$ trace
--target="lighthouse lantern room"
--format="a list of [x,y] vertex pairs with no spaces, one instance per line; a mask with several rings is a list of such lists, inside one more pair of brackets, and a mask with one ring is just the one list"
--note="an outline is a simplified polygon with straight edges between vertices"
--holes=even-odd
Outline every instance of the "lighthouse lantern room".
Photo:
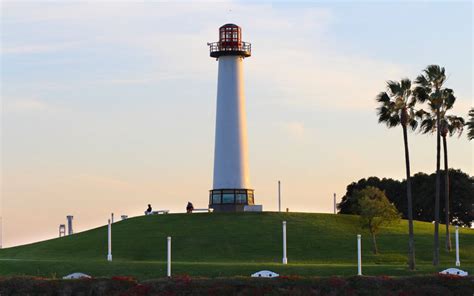
[[251,53],[251,44],[247,42],[243,42],[241,38],[241,28],[234,24],[226,24],[219,28],[219,42],[207,43],[210,47],[210,56],[213,57],[218,58],[223,55],[234,55],[244,57],[250,57]]

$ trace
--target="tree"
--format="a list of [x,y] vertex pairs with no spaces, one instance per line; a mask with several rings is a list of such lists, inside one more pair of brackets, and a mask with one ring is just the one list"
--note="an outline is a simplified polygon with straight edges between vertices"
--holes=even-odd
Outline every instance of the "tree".
[[360,219],[361,227],[369,230],[373,243],[373,250],[374,254],[378,254],[378,249],[376,241],[376,236],[379,232],[382,226],[391,224],[399,221],[400,215],[396,208],[386,197],[384,192],[377,188],[369,186],[362,190],[358,191],[355,193],[358,197],[358,206],[360,214]]
[[[359,215],[358,202],[358,198],[355,194],[356,191],[361,190],[368,186],[376,187],[384,191],[390,202],[394,204],[402,215],[402,219],[407,219],[406,192],[406,180],[401,181],[389,178],[380,178],[373,176],[348,184],[346,188],[346,192],[338,206],[339,214],[352,214]],[[449,218],[451,224],[470,228],[473,224],[474,218],[474,176],[470,176],[458,169],[449,169],[450,185],[450,195],[456,198],[451,201]],[[433,197],[435,194],[436,173],[428,174],[420,172],[411,176],[413,202],[413,214],[414,220],[430,222],[434,222]],[[441,207],[440,219],[444,221],[446,211]],[[444,195],[441,195],[440,204],[445,206]],[[441,192],[444,192],[444,188],[444,177],[441,181]]]
[[469,140],[470,140],[474,139],[474,108],[471,108],[470,112],[469,110],[469,116],[470,118],[468,124],[467,122],[468,130],[468,136]]
[[406,199],[400,197],[405,196],[403,192],[404,188],[402,182],[389,178],[385,178],[381,179],[377,177],[373,176],[372,177],[364,178],[356,182],[353,182],[346,187],[346,192],[337,206],[340,214],[352,214],[359,215],[358,200],[358,196],[354,194],[356,191],[360,191],[368,186],[376,187],[384,191],[389,200],[396,205],[399,211],[403,213],[403,217],[406,218],[407,209],[406,204]]
[[[449,227],[450,192],[449,181],[448,153],[447,148],[447,135],[452,136],[457,133],[460,137],[462,133],[464,125],[464,119],[461,117],[451,115],[447,115],[446,110],[440,113],[440,133],[443,143],[444,165],[444,182],[445,214],[446,237],[445,246],[447,251],[451,251],[451,241]],[[436,118],[431,116],[429,113],[422,111],[424,119],[422,120],[421,127],[421,131],[424,133],[434,133],[436,130]],[[447,107],[445,108],[452,107],[452,105]]]
[[390,128],[401,125],[403,133],[405,156],[405,162],[407,186],[406,187],[408,222],[409,233],[408,248],[409,259],[408,262],[410,270],[415,270],[415,255],[412,208],[412,197],[410,175],[410,166],[408,142],[407,129],[409,125],[414,131],[417,127],[416,114],[414,108],[417,100],[412,97],[411,82],[409,79],[403,79],[399,82],[391,81],[387,81],[387,92],[381,92],[376,99],[380,104],[380,106],[377,110],[379,118],[379,123],[384,123]]
[[434,127],[436,131],[437,146],[436,147],[437,154],[436,159],[436,179],[435,202],[435,217],[433,264],[438,267],[439,263],[439,222],[440,200],[440,185],[441,181],[440,162],[441,122],[445,115],[447,110],[451,109],[455,101],[454,93],[452,89],[442,87],[446,80],[445,69],[437,65],[429,65],[423,72],[422,74],[417,77],[415,81],[417,85],[413,93],[417,100],[422,103],[427,101],[429,106],[429,112],[420,111],[421,116],[425,118],[422,122],[422,127],[425,122],[434,122]]

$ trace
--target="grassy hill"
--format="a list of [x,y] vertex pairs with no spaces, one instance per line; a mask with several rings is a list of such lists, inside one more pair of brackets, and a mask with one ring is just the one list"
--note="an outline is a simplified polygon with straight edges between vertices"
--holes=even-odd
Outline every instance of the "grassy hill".
[[[113,224],[113,262],[106,262],[107,246],[107,227],[105,226],[69,236],[32,244],[0,250],[0,274],[20,274],[52,276],[75,271],[81,271],[95,275],[131,275],[141,278],[159,277],[165,275],[166,237],[172,236],[173,272],[204,276],[245,275],[260,269],[269,269],[286,274],[321,275],[349,275],[355,273],[356,257],[356,234],[361,233],[363,238],[363,261],[365,274],[387,274],[392,275],[411,274],[406,268],[407,238],[407,221],[383,229],[378,238],[380,255],[372,255],[370,238],[367,232],[359,230],[358,216],[303,213],[248,213],[176,214],[135,217]],[[441,249],[441,267],[435,268],[431,267],[433,236],[433,227],[431,223],[415,222],[416,257],[419,273],[431,273],[454,265],[455,251],[449,253]],[[474,231],[470,229],[460,229],[462,267],[471,273],[474,272]],[[288,266],[280,265],[282,254],[282,238],[281,223],[287,220]],[[444,247],[444,232],[440,236],[440,245]]]

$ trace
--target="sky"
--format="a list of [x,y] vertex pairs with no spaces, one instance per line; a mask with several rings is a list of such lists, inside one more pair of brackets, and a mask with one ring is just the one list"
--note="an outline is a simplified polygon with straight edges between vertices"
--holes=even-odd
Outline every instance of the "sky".
[[[74,215],[75,232],[104,225],[112,212],[118,217],[123,214],[131,216],[141,215],[149,202],[156,209],[184,212],[188,200],[197,208],[206,208],[212,180],[218,61],[210,57],[206,43],[217,41],[219,27],[227,22],[242,26],[243,40],[252,43],[252,56],[244,60],[249,152],[250,179],[255,191],[256,202],[269,211],[277,210],[277,181],[282,183],[282,207],[291,211],[333,212],[333,192],[340,199],[351,182],[370,176],[403,179],[405,173],[402,128],[389,129],[377,123],[375,95],[384,90],[386,80],[415,79],[429,63],[444,66],[448,75],[446,86],[454,89],[457,99],[452,113],[465,117],[473,103],[473,2],[352,1],[304,2],[144,2],[128,1],[50,2],[1,1],[1,207],[3,248],[56,237],[59,224],[66,223],[66,215]],[[412,172],[434,173],[436,156],[435,136],[409,133]],[[473,146],[464,135],[448,139],[450,166],[473,175]]]

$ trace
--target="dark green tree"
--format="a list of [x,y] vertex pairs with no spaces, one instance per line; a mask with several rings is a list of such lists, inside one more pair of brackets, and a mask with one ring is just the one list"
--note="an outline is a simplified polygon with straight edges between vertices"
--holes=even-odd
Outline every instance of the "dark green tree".
[[433,263],[433,265],[438,266],[439,264],[439,222],[440,200],[440,185],[441,181],[440,162],[441,123],[446,114],[447,110],[451,109],[455,101],[454,93],[452,89],[442,87],[446,81],[445,68],[437,65],[429,65],[423,72],[422,74],[417,77],[415,81],[417,85],[413,93],[417,100],[422,103],[427,101],[429,106],[429,112],[421,111],[420,113],[423,118],[422,125],[426,122],[430,123],[434,121],[434,128],[436,131],[437,146],[436,147],[436,172],[435,209],[435,217]]
[[[407,211],[405,194],[406,192],[406,180],[401,181],[388,178],[368,177],[355,182],[350,183],[346,188],[346,192],[338,206],[339,214],[360,214],[357,207],[358,200],[354,192],[361,190],[368,186],[376,187],[384,191],[390,202],[394,203],[404,219],[407,219]],[[450,183],[450,195],[456,198],[452,200],[450,210],[450,224],[467,227],[471,227],[474,216],[473,203],[474,205],[474,178],[465,173],[460,170],[454,169],[449,169]],[[414,220],[432,222],[434,221],[433,197],[435,192],[436,173],[428,174],[419,172],[411,176],[413,202],[413,214]],[[441,221],[445,221],[445,214],[446,212],[442,206],[440,215]],[[441,181],[441,192],[444,192],[444,188],[444,177]],[[444,196],[443,194],[440,199],[441,205],[445,205]]]
[[359,215],[360,213],[357,206],[358,202],[358,196],[354,195],[355,192],[363,189],[369,186],[376,187],[384,191],[389,200],[395,204],[400,212],[402,212],[405,219],[407,218],[406,198],[401,198],[405,196],[403,183],[400,181],[388,178],[379,179],[378,177],[370,177],[362,179],[356,182],[353,182],[346,187],[346,192],[337,206],[340,214],[352,214]]
[[369,186],[364,189],[355,192],[358,202],[357,208],[360,213],[360,218],[361,228],[368,229],[371,235],[373,244],[373,250],[374,254],[378,254],[378,249],[376,241],[376,236],[379,232],[382,226],[389,225],[399,221],[400,219],[400,215],[397,209],[387,198],[384,192],[377,188]]
[[379,117],[379,123],[384,123],[390,128],[398,126],[402,126],[404,143],[406,175],[407,183],[407,190],[406,194],[407,198],[408,228],[409,235],[408,244],[408,263],[411,270],[415,270],[415,254],[412,207],[412,197],[410,177],[410,168],[409,151],[407,131],[409,126],[414,130],[417,126],[416,116],[414,108],[417,100],[412,96],[411,83],[410,79],[403,79],[399,82],[393,81],[387,81],[387,91],[379,94],[376,99],[380,105],[377,109],[377,113]]

